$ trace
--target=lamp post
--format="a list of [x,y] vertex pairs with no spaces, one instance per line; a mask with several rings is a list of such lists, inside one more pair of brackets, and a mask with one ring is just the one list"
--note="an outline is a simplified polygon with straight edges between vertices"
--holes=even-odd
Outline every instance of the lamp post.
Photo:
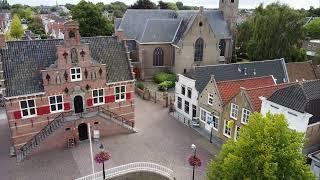
[[105,180],[105,171],[104,162],[109,160],[111,157],[110,153],[105,151],[104,145],[101,143],[100,147],[99,145],[100,152],[95,155],[95,161],[100,164],[102,163],[103,171],[103,180]]
[[201,160],[196,156],[196,152],[197,148],[195,144],[192,144],[191,147],[192,150],[194,151],[193,154],[189,155],[189,156],[188,160],[190,165],[194,167],[193,168],[192,180],[194,180],[195,174],[195,168],[196,166],[199,167],[201,166]]

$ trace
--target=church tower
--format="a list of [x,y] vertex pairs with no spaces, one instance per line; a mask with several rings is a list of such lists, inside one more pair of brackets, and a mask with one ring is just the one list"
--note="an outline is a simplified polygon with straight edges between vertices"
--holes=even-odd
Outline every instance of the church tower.
[[229,26],[233,33],[234,31],[235,33],[235,27],[238,14],[239,0],[219,0],[219,11],[220,9],[223,13],[223,15]]

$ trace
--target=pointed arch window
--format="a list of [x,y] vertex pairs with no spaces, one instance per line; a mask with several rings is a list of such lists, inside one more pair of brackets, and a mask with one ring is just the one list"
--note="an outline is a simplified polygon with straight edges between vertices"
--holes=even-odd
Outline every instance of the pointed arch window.
[[162,48],[159,47],[155,49],[153,53],[153,66],[164,66],[164,53]]
[[221,39],[219,43],[220,52],[220,56],[225,56],[225,53],[226,43],[224,39]]
[[202,38],[198,38],[195,43],[195,48],[194,61],[202,61],[203,59],[203,54],[204,44],[204,40]]

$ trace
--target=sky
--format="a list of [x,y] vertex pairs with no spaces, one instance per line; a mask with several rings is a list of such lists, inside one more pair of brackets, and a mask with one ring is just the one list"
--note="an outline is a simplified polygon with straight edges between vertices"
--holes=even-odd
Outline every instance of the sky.
[[[298,9],[302,8],[309,9],[310,6],[316,7],[320,7],[320,0],[240,0],[240,8],[254,8],[260,4],[260,3],[267,4],[278,1],[282,3],[285,3],[294,8]],[[57,1],[59,5],[60,4],[70,3],[74,4],[79,2],[81,0],[7,0],[10,4],[14,4],[18,3],[25,4],[33,6],[42,5],[54,5]],[[203,6],[206,8],[217,8],[218,6],[218,1],[220,0],[164,0],[162,1],[169,2],[173,2],[180,1],[184,3],[182,4],[193,6]],[[100,2],[108,3],[113,2],[118,0],[88,0],[95,3]],[[119,0],[129,5],[135,2],[137,0]],[[156,3],[160,0],[151,0]]]

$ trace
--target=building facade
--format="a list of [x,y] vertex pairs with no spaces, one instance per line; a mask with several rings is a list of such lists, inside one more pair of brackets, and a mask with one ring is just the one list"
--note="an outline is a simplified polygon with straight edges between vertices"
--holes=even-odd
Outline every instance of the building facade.
[[[122,132],[128,132],[134,128],[134,81],[124,45],[118,42],[116,37],[103,37],[81,38],[79,31],[79,23],[71,21],[64,24],[64,40],[15,41],[9,42],[1,50],[3,67],[7,116],[11,133],[12,148],[17,156],[18,160],[22,160],[31,153],[58,147],[66,147],[70,141],[74,143],[88,139],[88,126],[91,126],[92,133],[97,130],[101,136]],[[122,123],[122,127],[117,124],[118,120]]]
[[237,18],[238,6],[238,0],[230,1],[220,0],[219,6],[219,10],[206,10],[202,7],[198,10],[186,10],[182,11],[166,10],[138,10],[128,9],[122,19],[117,18],[115,21],[115,33],[120,39],[125,41],[128,48],[134,69],[138,78],[145,79],[151,78],[156,71],[171,71],[177,74],[184,74],[197,65],[207,65],[231,62],[233,43],[233,32]]

